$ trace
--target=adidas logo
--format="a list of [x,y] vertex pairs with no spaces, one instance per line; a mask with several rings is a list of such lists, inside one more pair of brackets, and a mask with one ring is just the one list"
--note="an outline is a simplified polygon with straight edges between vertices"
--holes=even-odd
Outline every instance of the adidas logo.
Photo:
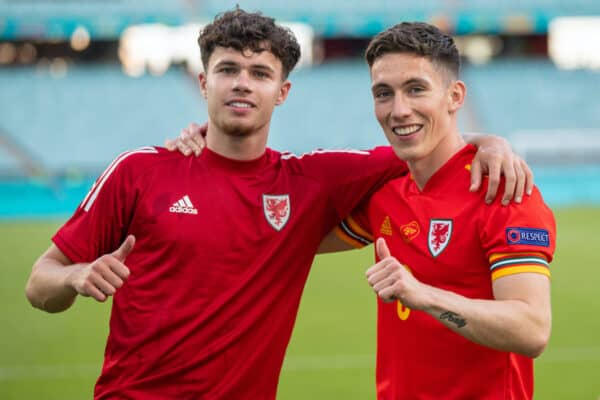
[[188,195],[186,195],[172,205],[169,209],[170,212],[175,213],[194,214],[194,215],[198,214],[198,210],[194,207],[189,198]]

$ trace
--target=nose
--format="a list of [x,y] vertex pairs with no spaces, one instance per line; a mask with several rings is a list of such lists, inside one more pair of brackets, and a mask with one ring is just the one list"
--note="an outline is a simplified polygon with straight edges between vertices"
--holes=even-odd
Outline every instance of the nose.
[[395,118],[402,119],[406,118],[411,115],[412,110],[409,104],[403,96],[395,96],[394,101],[392,112],[392,116]]
[[233,83],[233,90],[237,92],[250,92],[250,77],[248,71],[246,71],[242,69],[237,75],[234,80]]

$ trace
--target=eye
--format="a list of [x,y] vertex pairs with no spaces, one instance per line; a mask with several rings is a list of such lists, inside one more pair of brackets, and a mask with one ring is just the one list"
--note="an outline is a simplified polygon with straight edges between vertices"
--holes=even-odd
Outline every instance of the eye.
[[374,98],[379,100],[383,100],[393,96],[393,92],[391,90],[387,89],[382,89],[375,91],[373,94]]
[[261,70],[257,70],[255,71],[254,72],[254,76],[260,79],[267,78],[269,77],[269,74],[266,72]]
[[416,95],[420,94],[425,91],[425,88],[421,86],[413,86],[408,88],[408,93],[411,95]]

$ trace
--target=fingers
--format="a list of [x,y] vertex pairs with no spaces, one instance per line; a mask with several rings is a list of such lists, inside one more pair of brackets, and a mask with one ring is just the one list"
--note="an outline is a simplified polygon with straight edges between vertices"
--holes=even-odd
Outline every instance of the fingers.
[[388,257],[391,257],[391,254],[387,246],[386,242],[384,238],[380,237],[379,239],[378,237],[376,244],[376,248],[377,254],[380,260],[382,260]]
[[398,262],[395,258],[391,257],[386,257],[380,261],[369,268],[365,273],[368,280],[369,278],[375,274],[379,273],[379,272],[384,270],[389,264],[398,263]]
[[164,146],[170,151],[178,150],[183,154],[187,156],[191,155],[193,153],[198,157],[206,146],[206,142],[205,138],[208,130],[208,123],[201,125],[192,122],[190,125],[181,131],[178,138],[174,139],[166,139]]
[[489,165],[488,178],[488,186],[485,198],[485,202],[488,204],[491,204],[495,198],[501,181],[500,177],[501,173],[500,163],[492,163]]
[[187,128],[181,131],[179,138],[177,140],[177,144],[180,151],[185,155],[189,155],[193,152],[194,154],[199,155],[197,144],[193,140],[194,135],[200,135],[196,127],[192,124]]
[[394,287],[390,286],[388,286],[377,293],[379,298],[384,302],[387,303],[393,302],[397,300],[395,295],[395,291]]
[[116,258],[119,262],[124,262],[126,258],[132,251],[135,245],[135,235],[128,235],[124,242],[123,242],[119,248],[112,253],[112,256]]
[[523,169],[523,165],[520,159],[515,160],[515,167],[516,181],[514,197],[514,201],[517,203],[522,203],[523,196],[526,190],[527,176],[525,170]]
[[202,150],[206,145],[205,137],[208,129],[208,124],[199,125],[195,123],[191,123],[188,127],[181,132],[180,137],[178,141],[182,141],[190,153],[193,152],[197,156],[199,156]]
[[384,268],[372,274],[368,277],[368,281],[375,293],[385,302],[389,302],[398,299],[399,294],[402,289],[405,275],[409,271],[405,271],[403,266],[394,259],[390,258],[386,258],[384,262]]
[[206,142],[204,136],[200,135],[193,135],[190,139],[191,142],[190,145],[196,156],[199,156],[202,151],[206,146]]
[[164,146],[167,150],[172,151],[173,151],[177,149],[176,142],[175,140],[169,139],[165,139]]
[[509,204],[515,194],[515,188],[517,184],[517,175],[514,167],[512,161],[510,162],[505,161],[502,166],[502,172],[505,177],[505,189],[502,198],[501,204],[505,206]]
[[533,190],[534,184],[534,177],[533,172],[525,161],[526,160],[520,159],[520,163],[521,167],[525,174],[525,178],[526,182],[525,185],[525,191],[527,195],[531,195]]
[[[89,269],[86,273],[80,286],[75,288],[80,295],[92,297],[98,301],[102,302],[106,300],[108,296],[114,295],[118,289],[122,287],[129,274],[129,269],[113,255],[105,255],[100,258],[90,265]],[[120,249],[124,246],[129,246],[133,244],[126,244],[134,237],[130,235]],[[127,252],[127,249],[122,250]]]
[[395,258],[387,257],[367,270],[366,277],[369,284],[374,290],[376,292],[386,287],[393,285],[397,280],[402,279],[403,267]]
[[469,189],[471,192],[475,192],[479,189],[481,185],[483,172],[481,162],[477,154],[471,165],[471,185]]
[[398,277],[392,272],[393,273],[390,273],[384,278],[375,282],[371,285],[374,291],[378,294],[384,289],[393,286],[393,284],[397,281]]
[[181,138],[176,139],[175,143],[176,149],[186,156],[188,156],[193,153],[191,152],[193,151],[191,147],[185,142]]
[[191,154],[193,150],[188,144],[189,138],[189,133],[184,133],[187,131],[182,130],[179,137],[175,139],[165,139],[164,146],[167,150],[172,151],[178,150],[183,154],[187,156]]
[[91,297],[100,302],[104,302],[107,298],[107,297],[102,290],[100,290],[94,282],[88,281],[83,286],[78,292],[81,295],[87,297]]

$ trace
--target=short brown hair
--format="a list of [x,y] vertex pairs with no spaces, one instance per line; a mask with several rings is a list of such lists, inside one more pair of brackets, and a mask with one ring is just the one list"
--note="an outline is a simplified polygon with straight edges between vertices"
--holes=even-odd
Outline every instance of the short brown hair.
[[271,51],[282,63],[284,80],[294,68],[300,57],[300,47],[293,33],[288,29],[280,26],[275,23],[274,19],[264,16],[260,13],[250,13],[238,8],[225,12],[216,16],[212,23],[206,25],[200,33],[198,41],[201,51],[201,57],[205,69],[207,68],[209,59],[216,47],[232,48],[239,51],[250,50],[254,52]]
[[365,57],[370,68],[376,59],[388,53],[410,53],[427,58],[433,63],[443,67],[453,74],[454,78],[458,78],[460,69],[460,55],[452,37],[431,24],[419,22],[403,22],[392,27],[376,35],[370,42],[366,50]]

